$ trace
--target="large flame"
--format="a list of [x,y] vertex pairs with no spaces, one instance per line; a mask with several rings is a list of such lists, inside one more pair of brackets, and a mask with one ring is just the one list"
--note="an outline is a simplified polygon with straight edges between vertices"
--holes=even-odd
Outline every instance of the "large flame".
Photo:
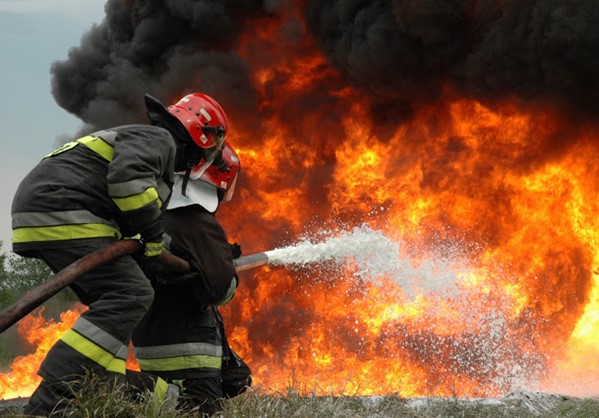
[[29,396],[37,386],[41,379],[37,374],[41,362],[51,347],[74,323],[79,316],[86,308],[82,306],[75,309],[61,313],[59,322],[42,317],[43,308],[28,315],[19,322],[17,328],[18,334],[31,346],[35,348],[33,353],[17,357],[10,367],[10,371],[6,373],[0,373],[0,399],[6,399]]
[[[253,115],[239,118],[230,137],[242,160],[243,170],[235,200],[222,208],[219,217],[232,239],[242,243],[245,255],[291,244],[301,235],[368,225],[401,245],[400,259],[410,276],[409,287],[395,276],[356,279],[354,265],[317,265],[296,270],[273,266],[242,273],[240,291],[224,311],[231,343],[252,367],[255,383],[267,390],[281,390],[288,386],[319,394],[398,394],[402,396],[496,396],[519,387],[580,395],[599,394],[599,200],[598,131],[596,123],[573,122],[556,111],[519,102],[481,103],[446,90],[434,105],[415,106],[402,121],[386,121],[383,115],[372,115],[368,95],[348,86],[307,37],[281,40],[290,20],[301,26],[298,16],[280,16],[249,23],[238,49],[252,68],[255,88],[260,96],[260,115],[269,115],[256,130],[251,123]],[[11,373],[1,381],[12,389],[0,394],[4,398],[30,393],[32,385],[19,385]],[[23,373],[31,379],[40,360],[37,356]]]
[[[279,390],[293,380],[303,382],[308,391],[370,394],[492,396],[520,387],[578,394],[598,393],[597,357],[599,353],[597,279],[599,261],[596,181],[599,173],[596,163],[588,158],[598,152],[592,127],[576,129],[579,144],[535,165],[521,163],[555,135],[567,134],[550,113],[527,113],[507,105],[494,110],[467,99],[449,100],[442,111],[425,107],[384,142],[369,134],[357,103],[344,121],[336,151],[326,198],[327,222],[313,224],[314,217],[326,218],[321,209],[304,204],[318,198],[303,181],[310,175],[297,171],[293,181],[295,190],[261,188],[259,193],[241,197],[246,218],[259,217],[275,225],[282,217],[287,227],[315,231],[339,218],[349,222],[364,222],[402,243],[405,258],[420,266],[433,258],[450,260],[453,281],[440,289],[423,289],[409,296],[391,276],[383,285],[354,280],[350,272],[315,269],[296,273],[270,268],[243,280],[242,292],[227,311],[233,341],[253,366],[257,382]],[[276,173],[286,164],[284,148],[290,139],[276,136],[268,141],[270,151],[254,154],[241,149],[247,183],[262,184],[265,173]],[[243,217],[227,213],[226,222],[243,231],[245,236]]]
[[[597,393],[598,315],[599,222],[597,218],[599,168],[591,155],[597,155],[599,140],[596,123],[572,123],[554,110],[512,102],[486,104],[457,96],[448,88],[435,104],[416,107],[403,123],[387,123],[368,108],[369,96],[346,86],[306,37],[281,42],[286,25],[271,19],[252,27],[239,48],[254,68],[256,91],[263,91],[267,134],[248,146],[241,126],[238,134],[246,188],[242,188],[235,207],[225,208],[221,219],[247,250],[259,250],[291,241],[277,232],[283,229],[293,237],[333,227],[366,224],[402,244],[403,257],[418,267],[439,259],[450,260],[436,275],[453,279],[439,289],[422,288],[411,295],[392,276],[380,283],[355,280],[350,271],[319,266],[298,272],[269,267],[242,280],[242,290],[226,313],[234,344],[252,365],[258,383],[275,390],[301,381],[306,390],[321,393],[492,396],[520,387],[580,394]],[[254,56],[261,42],[275,50],[268,58]],[[329,101],[308,101],[324,88]],[[308,102],[297,109],[300,98]]]

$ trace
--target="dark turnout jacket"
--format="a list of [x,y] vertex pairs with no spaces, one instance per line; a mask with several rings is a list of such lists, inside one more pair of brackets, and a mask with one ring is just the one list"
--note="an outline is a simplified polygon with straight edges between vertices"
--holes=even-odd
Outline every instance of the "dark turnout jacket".
[[[236,272],[232,257],[231,247],[222,226],[218,223],[214,215],[198,205],[193,205],[167,210],[164,216],[164,227],[170,240],[168,247],[172,253],[190,262],[193,272],[184,276],[179,283],[186,286],[191,298],[196,305],[220,305],[228,301],[227,297],[231,295],[231,287],[236,288],[237,283]],[[177,282],[177,277],[170,278],[170,283]],[[167,288],[174,288],[170,284]]]
[[220,373],[223,350],[224,335],[218,323],[218,318],[209,307],[224,304],[231,299],[237,287],[237,278],[230,245],[224,231],[213,215],[197,204],[165,211],[164,217],[165,232],[171,239],[169,248],[172,253],[189,261],[195,272],[186,275],[161,277],[153,272],[147,272],[148,276],[154,279],[155,296],[153,305],[135,330],[133,340],[136,356],[142,371],[156,373],[162,377],[179,379],[213,375]]
[[166,129],[148,125],[126,125],[98,132],[66,144],[44,158],[22,181],[15,195],[12,206],[13,251],[21,255],[33,255],[34,250],[48,248],[62,248],[98,241],[114,240],[140,233],[143,238],[160,240],[162,235],[161,208],[168,198],[173,184],[176,145],[174,139]]

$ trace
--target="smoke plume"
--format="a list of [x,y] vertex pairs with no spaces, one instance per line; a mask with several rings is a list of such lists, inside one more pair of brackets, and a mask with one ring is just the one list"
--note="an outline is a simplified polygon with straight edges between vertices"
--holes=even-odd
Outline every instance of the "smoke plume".
[[599,95],[599,28],[593,23],[599,21],[599,10],[593,0],[423,0],[366,1],[350,0],[266,1],[169,1],[109,0],[105,5],[106,17],[82,37],[80,45],[71,49],[68,58],[51,66],[53,94],[59,105],[95,128],[116,124],[145,120],[142,98],[146,92],[168,101],[188,92],[200,90],[216,96],[226,109],[234,107],[239,114],[255,112],[257,92],[251,81],[245,59],[235,50],[241,29],[254,19],[279,17],[296,7],[308,30],[293,36],[313,37],[333,68],[341,72],[346,83],[372,95],[372,113],[384,121],[401,121],[417,103],[434,103],[445,87],[483,102],[517,98],[527,101],[558,106],[580,115],[594,115]]

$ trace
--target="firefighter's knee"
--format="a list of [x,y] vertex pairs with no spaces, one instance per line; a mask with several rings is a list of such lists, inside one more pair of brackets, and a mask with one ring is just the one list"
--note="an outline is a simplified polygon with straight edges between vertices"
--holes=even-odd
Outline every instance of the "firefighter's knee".
[[149,281],[145,280],[144,282],[138,282],[133,285],[119,291],[118,295],[120,302],[126,310],[131,311],[133,310],[145,313],[150,309],[154,299],[154,290]]
[[145,311],[149,310],[153,302],[155,294],[153,287],[149,285],[140,290],[138,297],[138,303],[143,307],[141,308]]

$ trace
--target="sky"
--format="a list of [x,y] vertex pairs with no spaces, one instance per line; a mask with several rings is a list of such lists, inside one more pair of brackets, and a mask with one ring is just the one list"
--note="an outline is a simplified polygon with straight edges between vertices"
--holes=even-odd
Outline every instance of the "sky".
[[50,67],[53,62],[66,59],[70,48],[79,45],[81,37],[94,23],[100,23],[104,16],[104,0],[0,0],[0,55],[0,142],[2,149],[0,156],[0,190],[3,196],[0,200],[0,239],[3,251],[10,251],[11,229],[10,209],[13,197],[20,181],[41,158],[56,147],[60,138],[73,135],[81,124],[80,120],[57,105],[51,93]]

